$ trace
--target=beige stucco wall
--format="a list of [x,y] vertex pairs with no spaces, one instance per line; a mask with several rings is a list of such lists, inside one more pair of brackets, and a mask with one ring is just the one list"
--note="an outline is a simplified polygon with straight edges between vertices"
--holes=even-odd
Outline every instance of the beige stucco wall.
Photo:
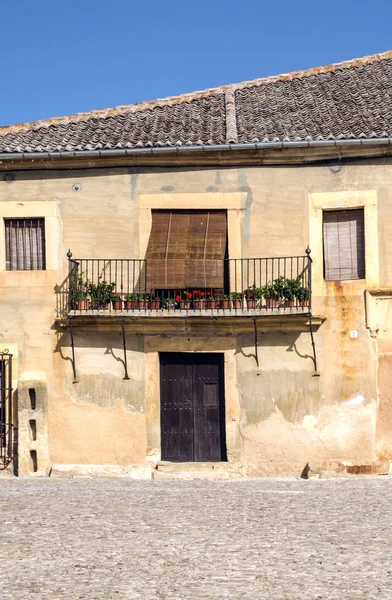
[[[226,384],[228,457],[249,474],[297,474],[306,462],[336,460],[371,461],[381,453],[377,438],[379,398],[377,388],[379,365],[376,345],[366,325],[364,295],[366,286],[392,287],[392,164],[386,158],[344,165],[335,173],[327,165],[284,167],[165,169],[130,168],[15,173],[15,182],[0,181],[0,216],[43,216],[47,217],[48,268],[47,272],[0,272],[0,342],[18,347],[18,376],[44,370],[47,382],[48,467],[53,464],[146,465],[159,458],[159,388],[157,364],[159,350],[173,348],[177,351],[215,351],[224,353],[231,370]],[[323,195],[333,194],[335,199],[346,192],[364,202],[371,200],[377,205],[373,218],[377,233],[370,227],[366,234],[367,254],[378,268],[375,280],[364,282],[323,283],[316,265],[314,285],[317,293],[313,300],[314,313],[327,319],[315,334],[320,377],[314,377],[309,333],[259,333],[259,368],[254,359],[253,335],[198,337],[198,341],[175,337],[145,337],[127,333],[129,381],[123,381],[122,342],[119,330],[108,334],[75,332],[76,358],[79,383],[72,383],[69,334],[60,335],[55,326],[56,305],[67,271],[66,251],[70,248],[75,257],[95,258],[140,258],[145,248],[149,206],[161,201],[164,208],[169,201],[179,208],[226,205],[229,210],[231,255],[239,253],[244,257],[301,255],[314,236],[312,205],[314,198],[329,203]],[[382,427],[388,429],[392,413],[389,400],[383,402]],[[320,266],[320,238],[312,256]],[[382,447],[383,457],[392,453],[390,442]],[[345,207],[343,194],[333,205]],[[350,338],[350,330],[358,331],[358,338]],[[72,190],[75,183],[79,184],[79,191]]]

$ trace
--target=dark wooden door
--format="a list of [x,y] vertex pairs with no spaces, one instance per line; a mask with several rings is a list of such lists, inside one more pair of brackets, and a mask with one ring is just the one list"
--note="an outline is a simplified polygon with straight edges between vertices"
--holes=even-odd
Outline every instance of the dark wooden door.
[[193,461],[197,462],[225,460],[224,395],[224,387],[223,354],[161,353],[161,436],[162,460],[177,462]]

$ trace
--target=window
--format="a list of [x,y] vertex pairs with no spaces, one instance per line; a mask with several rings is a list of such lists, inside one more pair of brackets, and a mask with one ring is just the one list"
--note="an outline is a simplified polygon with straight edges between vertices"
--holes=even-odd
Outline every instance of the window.
[[324,263],[324,276],[325,280],[352,280],[365,278],[365,252],[364,229],[364,209],[323,211],[323,241]]
[[44,218],[11,218],[5,220],[6,264],[6,270],[45,270],[46,266],[45,253],[45,222]]

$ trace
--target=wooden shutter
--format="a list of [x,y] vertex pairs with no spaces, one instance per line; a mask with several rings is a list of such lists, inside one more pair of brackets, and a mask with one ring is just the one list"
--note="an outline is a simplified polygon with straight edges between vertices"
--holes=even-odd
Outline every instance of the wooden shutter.
[[191,215],[188,251],[188,259],[186,262],[186,275],[187,287],[200,287],[223,288],[224,272],[224,261],[226,249],[227,237],[227,220],[225,211],[211,211],[207,212],[196,212]]
[[323,237],[324,259],[324,278],[327,280],[346,280],[361,279],[365,278],[365,257],[364,234],[364,213],[363,209],[356,209],[352,210],[325,211],[323,214]]
[[185,287],[185,270],[186,266],[183,257],[187,249],[189,229],[189,214],[185,213],[177,213],[169,211],[152,211],[152,225],[149,242],[146,254],[146,288],[149,292],[152,289],[169,289]]
[[223,288],[224,260],[226,248],[227,232],[226,211],[152,211],[152,227],[146,255],[146,289],[173,289],[191,287],[210,287]]
[[43,218],[38,218],[12,219],[5,219],[6,262],[6,270],[45,270],[46,266],[45,261],[45,230]]

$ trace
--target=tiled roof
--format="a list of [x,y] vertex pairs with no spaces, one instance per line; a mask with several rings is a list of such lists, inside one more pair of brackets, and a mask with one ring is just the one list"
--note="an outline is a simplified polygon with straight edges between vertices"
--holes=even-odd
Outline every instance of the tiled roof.
[[323,67],[280,75],[134,105],[120,107],[0,128],[0,153],[48,152],[148,147],[166,147],[284,141],[330,140],[392,137],[392,50],[385,53]]

